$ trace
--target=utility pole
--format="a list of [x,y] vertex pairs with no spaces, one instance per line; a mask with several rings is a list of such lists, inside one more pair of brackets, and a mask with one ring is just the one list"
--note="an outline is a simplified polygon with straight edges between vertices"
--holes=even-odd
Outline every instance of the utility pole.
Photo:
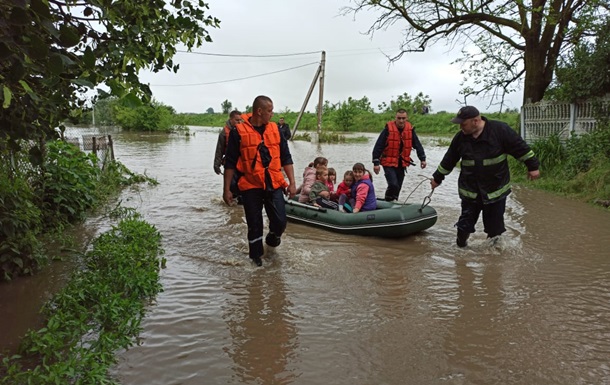
[[318,138],[320,137],[322,121],[322,113],[323,105],[324,85],[325,63],[326,59],[325,51],[322,51],[319,79],[319,97],[318,104],[317,119],[318,117],[317,124],[317,130]]
[[292,141],[298,128],[299,123],[311,96],[314,88],[317,81],[319,81],[319,94],[317,120],[317,132],[319,136],[321,130],[322,120],[323,94],[324,88],[325,58],[325,51],[322,51],[320,64],[317,69],[312,82],[308,91],[305,99],[295,123],[291,137]]

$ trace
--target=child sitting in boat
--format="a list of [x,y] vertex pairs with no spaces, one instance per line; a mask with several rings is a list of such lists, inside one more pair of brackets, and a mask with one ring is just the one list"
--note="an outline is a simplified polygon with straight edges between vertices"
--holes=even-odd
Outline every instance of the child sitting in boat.
[[303,173],[303,182],[296,192],[300,194],[299,195],[298,201],[302,203],[306,203],[310,201],[309,195],[310,193],[311,187],[314,183],[316,179],[316,171],[317,167],[322,166],[327,166],[328,160],[324,157],[316,157],[313,162],[308,165],[305,169]]
[[342,182],[338,185],[336,191],[336,195],[338,198],[342,195],[345,195],[348,199],[351,198],[351,188],[353,184],[354,180],[354,178],[353,171],[349,170],[344,173],[344,177]]
[[335,194],[331,193],[331,200],[339,203],[339,208],[343,207],[345,212],[352,212],[352,206],[353,202],[350,202],[351,194],[351,186],[353,185],[354,179],[353,173],[350,169],[344,173],[344,177],[342,182],[338,185]]
[[372,180],[372,176],[362,163],[355,163],[352,169],[354,178],[354,183],[351,189],[351,195],[354,200],[353,211],[355,213],[362,211],[368,211],[377,209],[376,197]]
[[334,168],[328,168],[328,178],[326,182],[327,187],[328,187],[332,197],[335,191],[334,186],[336,182],[336,172]]
[[310,189],[309,198],[309,202],[315,206],[337,210],[339,209],[338,203],[334,202],[329,199],[331,194],[327,185],[328,173],[327,167],[323,166],[319,166],[316,170],[316,179]]

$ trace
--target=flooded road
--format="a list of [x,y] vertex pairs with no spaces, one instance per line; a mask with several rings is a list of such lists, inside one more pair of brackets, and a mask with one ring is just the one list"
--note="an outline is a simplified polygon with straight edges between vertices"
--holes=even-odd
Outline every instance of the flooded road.
[[[140,345],[119,354],[119,362],[112,373],[123,384],[457,384],[610,384],[610,214],[599,209],[527,188],[516,188],[507,203],[507,231],[498,244],[488,244],[480,222],[468,248],[457,249],[453,225],[459,214],[459,201],[456,190],[457,172],[452,173],[432,196],[431,204],[440,214],[436,225],[424,232],[399,241],[342,235],[291,223],[278,249],[265,255],[263,269],[250,264],[247,254],[246,227],[242,207],[227,207],[222,201],[222,179],[211,170],[218,129],[195,128],[194,137],[115,133],[116,157],[130,169],[157,178],[160,185],[123,193],[123,206],[134,207],[162,232],[167,261],[161,280],[164,288],[144,319]],[[326,156],[339,177],[357,161],[369,165],[375,135],[363,134],[371,138],[368,143],[330,145],[290,142],[298,182],[306,164],[319,155]],[[406,177],[401,196],[404,200],[437,166],[445,150],[432,138],[422,138],[428,157],[429,169],[411,171]],[[408,202],[419,203],[431,192],[427,180],[410,197]],[[378,197],[386,187],[382,174],[373,177]]]

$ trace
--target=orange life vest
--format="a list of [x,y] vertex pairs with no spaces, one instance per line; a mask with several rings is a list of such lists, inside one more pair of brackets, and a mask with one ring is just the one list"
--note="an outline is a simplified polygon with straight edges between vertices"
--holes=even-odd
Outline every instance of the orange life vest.
[[240,142],[240,156],[236,166],[238,171],[242,174],[238,182],[238,186],[241,191],[257,188],[265,189],[265,171],[259,151],[259,146],[262,142],[267,147],[271,156],[271,161],[267,168],[270,174],[272,184],[274,189],[287,187],[288,185],[281,170],[280,149],[281,136],[275,123],[269,122],[266,126],[263,135],[256,131],[248,120],[251,114],[243,114],[244,121],[236,126],[241,139]]
[[[412,125],[407,121],[401,134],[394,120],[387,123],[388,131],[388,136],[385,148],[380,159],[381,166],[398,167],[399,165],[399,155],[402,161],[400,167],[409,167],[411,158],[410,156],[412,148]],[[401,153],[399,154],[401,140],[403,144]]]
[[226,153],[229,137],[231,129],[229,126],[229,124],[226,124],[223,129],[224,129],[225,139],[224,149],[223,153]]

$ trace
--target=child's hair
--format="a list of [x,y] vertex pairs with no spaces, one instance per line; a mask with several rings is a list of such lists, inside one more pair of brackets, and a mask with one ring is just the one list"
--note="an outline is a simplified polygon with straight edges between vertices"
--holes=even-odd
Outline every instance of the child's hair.
[[347,170],[344,174],[343,180],[344,178],[344,180],[349,176],[350,178],[351,176],[352,182],[354,178],[353,171],[351,170]]
[[329,177],[334,175],[336,178],[336,172],[334,168],[328,168],[328,175]]
[[321,165],[326,166],[326,165],[328,162],[327,158],[323,157],[318,157],[316,158],[315,158],[313,163],[313,167],[316,168]]
[[364,164],[360,163],[355,163],[352,169],[353,172],[357,171],[361,171],[366,174],[367,173],[369,174],[369,178],[372,184],[373,180],[373,178],[371,173],[365,168]]
[[323,173],[328,171],[327,167],[325,166],[318,166],[316,169],[316,179],[323,174]]

